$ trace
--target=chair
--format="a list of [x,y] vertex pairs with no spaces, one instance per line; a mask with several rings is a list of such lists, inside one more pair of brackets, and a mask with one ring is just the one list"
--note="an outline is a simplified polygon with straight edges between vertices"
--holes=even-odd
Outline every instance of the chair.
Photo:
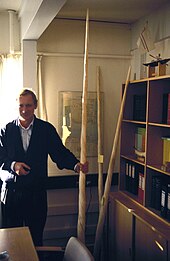
[[[68,242],[66,246],[65,251],[61,250],[63,249],[59,247],[43,247],[45,246],[36,247],[37,252],[39,256],[40,260],[47,261],[61,261],[59,260],[66,261],[94,261],[94,258],[88,249],[79,239],[75,237],[71,237]],[[44,256],[43,254],[44,252]]]

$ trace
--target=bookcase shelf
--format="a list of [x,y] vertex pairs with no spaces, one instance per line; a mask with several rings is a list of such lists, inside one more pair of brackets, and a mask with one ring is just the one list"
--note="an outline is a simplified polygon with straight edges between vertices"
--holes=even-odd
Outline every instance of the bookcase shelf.
[[158,123],[148,122],[148,125],[158,127],[170,128],[170,125],[166,124]]
[[170,172],[165,171],[161,169],[162,165],[155,165],[157,164],[150,166],[151,165],[147,165],[147,168],[149,168],[158,172],[162,173],[162,174],[170,176]]
[[140,164],[144,166],[146,164],[144,162],[137,160],[135,156],[134,155],[130,155],[124,156],[126,155],[121,155],[120,157],[126,160],[128,160],[135,163]]
[[[120,177],[119,188],[121,192],[127,195],[138,203],[139,202],[143,208],[149,210],[160,219],[170,225],[170,75],[166,76],[154,77],[140,80],[131,81],[128,86],[124,110],[122,122],[120,150]],[[141,151],[143,156],[144,157],[139,157]]]

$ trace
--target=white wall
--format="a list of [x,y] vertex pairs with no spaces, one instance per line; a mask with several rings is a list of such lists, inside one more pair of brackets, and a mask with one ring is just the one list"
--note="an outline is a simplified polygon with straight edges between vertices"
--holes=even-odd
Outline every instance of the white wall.
[[[104,171],[107,172],[116,125],[120,104],[122,83],[125,81],[130,61],[130,46],[131,32],[128,26],[119,25],[108,23],[100,23],[90,22],[89,29],[89,54],[88,85],[88,91],[96,91],[96,67],[100,65],[101,73],[101,89],[104,93]],[[58,129],[59,111],[59,105],[58,103],[60,91],[82,91],[83,81],[83,58],[84,48],[85,22],[81,21],[65,20],[61,20],[55,19],[39,39],[37,44],[38,52],[55,53],[55,55],[51,55],[43,56],[43,82],[45,89],[45,93],[47,108],[48,118]],[[89,158],[90,166],[90,173],[97,173],[97,158]],[[53,164],[50,163],[49,175],[55,175],[59,172]],[[119,167],[119,163],[117,159],[114,171],[118,171]]]
[[[119,25],[108,23],[90,22],[89,41],[89,91],[96,91],[96,67],[100,65],[101,73],[101,89],[104,93],[104,171],[107,171],[116,125],[117,116],[119,111],[121,90],[121,84],[125,81],[130,61],[130,46],[131,32],[128,26]],[[48,116],[49,120],[58,128],[58,95],[60,91],[81,91],[83,83],[83,60],[84,46],[85,22],[81,21],[75,21],[57,20],[55,19],[48,27],[40,38],[37,43],[39,52],[53,52],[59,54],[56,56],[43,56],[43,81],[45,88]],[[1,53],[9,53],[9,16],[8,12],[1,12],[0,17],[0,34],[1,32],[0,49]],[[20,25],[16,14],[14,20],[14,51],[21,51],[20,38]],[[90,172],[93,173],[97,172],[97,158],[90,158]],[[57,170],[55,166],[50,161],[50,175],[55,175],[62,172]],[[117,157],[114,171],[119,171],[119,161]]]
[[[131,52],[132,75],[132,80],[135,73],[137,78],[140,78],[141,54],[137,48],[136,42],[143,27],[147,20],[155,43],[157,48],[151,52],[156,56],[159,52],[162,58],[170,58],[170,29],[169,25],[170,9],[170,4],[167,4],[165,7],[150,15],[138,21],[133,25],[131,30],[128,26],[108,23],[90,22],[89,39],[89,91],[95,91],[96,87],[96,66],[100,66],[101,72],[101,89],[104,93],[104,154],[105,158],[104,167],[104,171],[107,171],[116,125],[117,117],[119,112],[121,95],[121,84],[125,81],[130,61],[130,54]],[[42,60],[43,70],[43,82],[45,89],[48,116],[49,120],[58,128],[59,111],[58,100],[60,91],[81,91],[83,79],[83,62],[84,44],[85,22],[81,21],[73,21],[55,19],[48,27],[37,42],[38,52],[53,53],[57,55],[44,55]],[[9,16],[8,12],[1,12],[0,17],[0,31],[1,35],[0,48],[2,53],[9,53]],[[16,16],[14,20],[15,42],[15,51],[20,50],[19,29],[19,24]],[[97,172],[97,158],[90,159],[90,172]],[[55,175],[62,172],[57,170],[55,166],[50,161],[50,175]],[[119,171],[119,161],[117,157],[114,171]],[[152,58],[147,55],[145,60],[149,62]],[[170,75],[170,66],[168,66],[167,71]]]
[[[140,75],[141,57],[142,52],[141,51],[137,49],[137,42],[138,38],[146,23],[147,22],[149,23],[148,24],[151,36],[152,39],[155,44],[155,49],[154,49],[149,53],[155,56],[159,54],[161,55],[161,58],[170,58],[170,7],[170,3],[168,3],[162,8],[153,13],[148,16],[141,19],[135,23],[133,24],[132,29],[132,61],[132,77],[135,73],[137,79],[140,79]],[[154,59],[147,54],[146,57],[146,62],[150,62]],[[170,65],[168,66],[167,67],[167,74],[170,74]]]

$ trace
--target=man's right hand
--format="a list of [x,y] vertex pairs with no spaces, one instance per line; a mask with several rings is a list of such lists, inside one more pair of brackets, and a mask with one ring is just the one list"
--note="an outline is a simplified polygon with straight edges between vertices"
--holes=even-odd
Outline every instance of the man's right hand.
[[79,162],[76,164],[75,172],[76,171],[78,173],[80,173],[81,170],[84,174],[87,174],[89,170],[89,164],[87,160],[84,164]]

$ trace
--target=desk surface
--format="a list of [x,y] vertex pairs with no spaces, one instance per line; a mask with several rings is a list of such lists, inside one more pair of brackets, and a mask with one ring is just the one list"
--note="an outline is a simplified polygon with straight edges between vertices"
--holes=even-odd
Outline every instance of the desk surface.
[[9,254],[12,261],[38,261],[38,257],[33,243],[29,229],[26,227],[23,227],[19,228],[14,228],[0,229],[0,252],[7,250]]

